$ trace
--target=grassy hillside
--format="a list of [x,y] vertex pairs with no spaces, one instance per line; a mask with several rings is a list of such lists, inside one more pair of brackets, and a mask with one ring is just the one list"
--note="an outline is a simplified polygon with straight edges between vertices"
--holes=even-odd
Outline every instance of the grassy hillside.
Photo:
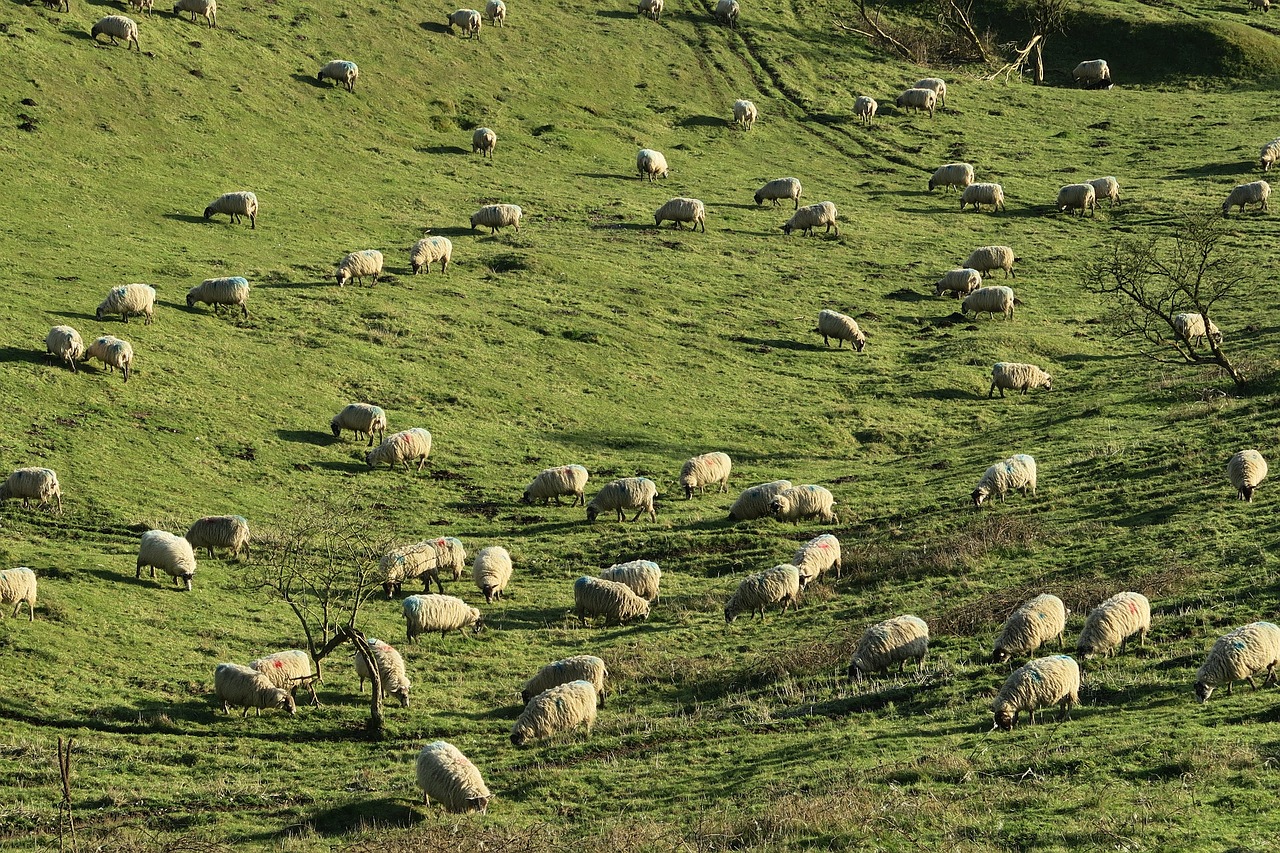
[[[1117,237],[1169,236],[1183,214],[1216,209],[1234,184],[1257,179],[1257,147],[1280,134],[1280,114],[1256,88],[1278,46],[1259,17],[1213,8],[1135,13],[1104,2],[1083,9],[1109,28],[1074,28],[1046,57],[1059,73],[1106,50],[1074,41],[1087,32],[1134,32],[1108,56],[1122,84],[1108,93],[985,82],[965,69],[923,69],[888,60],[831,27],[840,3],[750,3],[736,32],[711,23],[708,4],[681,5],[656,24],[618,8],[512,3],[508,25],[468,42],[446,31],[444,9],[395,1],[375,6],[260,4],[222,8],[214,31],[163,11],[141,20],[141,55],[89,40],[89,27],[119,6],[76,1],[68,14],[13,2],[0,9],[6,214],[1,220],[0,464],[55,467],[64,491],[64,515],[3,505],[0,559],[41,576],[37,620],[0,619],[0,846],[48,850],[59,836],[57,738],[76,737],[71,799],[82,845],[116,849],[565,849],[604,844],[617,849],[1265,849],[1277,803],[1275,692],[1239,690],[1196,706],[1190,683],[1212,640],[1236,624],[1277,616],[1276,521],[1268,482],[1251,505],[1235,501],[1223,467],[1244,446],[1275,457],[1277,292],[1268,273],[1272,216],[1231,218],[1227,250],[1256,276],[1215,315],[1253,385],[1242,394],[1214,372],[1151,363],[1100,321],[1107,307],[1083,285],[1082,266]],[[388,738],[363,739],[367,708],[345,651],[327,666],[321,708],[229,719],[211,701],[213,667],[304,642],[288,607],[246,587],[252,566],[201,558],[192,593],[131,576],[140,531],[234,511],[262,532],[334,508],[363,515],[375,540],[459,536],[470,551],[503,544],[516,560],[508,599],[490,608],[467,578],[446,588],[486,611],[487,632],[405,644],[399,602],[374,599],[360,626],[403,650],[414,686],[411,708],[388,708]],[[1069,647],[1093,605],[1124,588],[1148,594],[1155,614],[1147,646],[1089,667],[1072,721],[990,734],[990,700],[1009,670],[986,662],[1001,621],[1020,600],[1046,590],[1067,601]],[[516,749],[507,741],[523,680],[549,660],[589,651],[607,659],[615,687],[594,731]],[[660,484],[657,524],[586,523],[582,509],[520,506],[515,499],[540,468],[572,461],[592,471],[588,495],[613,477],[647,475]],[[778,564],[820,531],[840,536],[847,571],[808,590],[801,611],[724,626],[722,604],[745,575]],[[571,615],[573,578],[636,557],[662,564],[663,598],[643,625],[579,628]],[[932,284],[976,245],[1015,246],[1019,307],[1014,321],[960,320]],[[477,763],[496,797],[487,816],[453,817],[420,805],[411,770],[417,749],[441,737]],[[328,419],[355,399],[383,405],[393,430],[425,426],[436,440],[427,472],[368,470],[361,441],[329,436]],[[923,670],[852,684],[842,674],[865,626],[908,611],[929,621],[934,639]],[[779,477],[829,486],[838,500],[838,526],[724,520],[738,489]],[[128,384],[92,364],[76,374],[46,361],[41,340],[53,324],[130,339],[138,356]],[[840,236],[783,236],[788,210],[754,206],[754,189],[782,174],[801,178],[806,203],[832,199],[842,211]],[[1039,494],[975,512],[967,496],[989,463],[1025,452],[1040,462]],[[1007,190],[1007,212],[959,213],[956,194],[925,189],[934,166],[963,158]],[[1113,173],[1126,202],[1080,221],[1051,211],[1060,185]],[[730,492],[682,500],[675,478],[685,458],[714,448],[734,458]],[[249,320],[184,305],[190,286],[226,274],[252,281]],[[158,288],[154,325],[93,316],[109,287],[139,280]],[[1054,391],[987,400],[991,363],[1033,361],[1053,373]],[[948,108],[931,119],[894,110],[895,93],[929,71],[952,81]],[[863,354],[826,348],[811,330],[822,307],[855,315],[869,337]],[[364,247],[385,252],[387,273],[373,288],[334,285],[336,260]],[[706,201],[707,234],[652,227],[653,210],[677,194]],[[455,243],[450,273],[412,277],[407,249],[429,229]],[[1156,49],[1176,26],[1237,59],[1169,66]],[[258,228],[200,216],[213,197],[240,188],[259,195]],[[470,231],[469,213],[495,200],[524,207],[521,231]],[[334,57],[360,64],[355,93],[316,83],[315,70]],[[633,174],[638,147],[665,151],[672,175],[651,185]],[[763,117],[749,133],[728,122],[735,97],[754,99]],[[470,155],[471,129],[485,124],[499,134],[493,161]],[[857,93],[877,97],[882,115],[867,129],[849,114]]]

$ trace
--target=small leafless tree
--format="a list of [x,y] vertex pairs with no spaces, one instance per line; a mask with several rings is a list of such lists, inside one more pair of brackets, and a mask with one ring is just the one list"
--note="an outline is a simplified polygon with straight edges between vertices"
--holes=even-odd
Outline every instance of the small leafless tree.
[[927,25],[917,19],[907,23],[897,23],[883,16],[883,2],[868,10],[867,0],[856,0],[857,21],[852,23],[840,18],[835,23],[837,30],[866,38],[879,46],[915,63],[924,64],[942,60],[992,62],[992,36],[978,31],[972,21],[973,0],[937,0],[933,15],[937,25]]
[[1043,50],[1050,36],[1067,32],[1070,9],[1068,0],[1027,0],[1020,7],[1021,16],[1026,23],[1030,31],[1025,45],[1016,52],[1013,59],[988,76],[990,80],[1002,74],[1007,78],[1016,75],[1020,77],[1028,63],[1032,64],[1035,84],[1040,85],[1044,84],[1044,71]]

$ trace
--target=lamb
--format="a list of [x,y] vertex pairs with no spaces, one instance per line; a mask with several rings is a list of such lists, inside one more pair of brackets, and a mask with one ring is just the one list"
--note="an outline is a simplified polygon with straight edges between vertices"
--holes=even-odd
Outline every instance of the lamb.
[[1178,335],[1187,340],[1188,344],[1194,344],[1197,340],[1204,342],[1207,338],[1220,345],[1224,338],[1218,327],[1212,321],[1208,321],[1208,330],[1206,334],[1206,324],[1204,316],[1198,313],[1179,313],[1173,317],[1174,328]]
[[822,534],[810,540],[798,549],[791,563],[798,568],[801,590],[811,582],[817,579],[824,573],[834,569],[838,578],[841,571],[841,548],[839,540],[832,534]]
[[1096,88],[1101,84],[1110,85],[1111,77],[1106,60],[1098,59],[1089,61],[1083,61],[1078,64],[1073,71],[1073,79],[1083,86],[1090,88]]
[[[486,156],[492,159],[497,139],[495,131],[486,127],[478,127],[473,131],[472,144],[472,153],[480,153],[482,158]],[[503,16],[505,19],[505,4],[503,4]]]
[[372,286],[376,285],[377,281],[383,270],[383,255],[379,250],[367,249],[350,253],[343,257],[337,265],[335,276],[336,282],[340,288],[353,279],[363,285],[363,278],[367,276],[372,278]]
[[238,515],[217,516],[203,517],[194,522],[183,536],[194,549],[205,548],[210,559],[214,556],[213,551],[215,547],[224,547],[229,549],[233,557],[239,558],[243,552],[247,554],[250,537],[250,531],[246,518]]
[[633,524],[643,514],[648,514],[651,521],[656,522],[656,510],[653,504],[657,494],[657,486],[652,480],[642,477],[631,477],[618,479],[606,484],[586,507],[588,522],[594,522],[601,512],[616,511],[619,523],[625,519],[624,510],[638,509],[632,520]]
[[58,514],[63,512],[60,488],[56,473],[51,469],[39,467],[27,467],[14,470],[0,486],[0,502],[12,498],[21,498],[23,508],[29,508],[31,499],[36,500],[42,508],[52,500],[56,500]]
[[897,107],[906,109],[925,110],[929,113],[931,119],[934,115],[938,95],[931,89],[925,88],[911,88],[906,90],[897,98],[895,103]]
[[109,335],[104,335],[94,340],[86,350],[86,358],[96,358],[100,360],[109,372],[113,372],[117,366],[121,370],[123,381],[127,382],[131,374],[134,352],[130,343]]
[[1231,484],[1236,488],[1239,499],[1252,502],[1253,494],[1257,487],[1267,476],[1268,468],[1266,461],[1257,450],[1247,449],[1234,453],[1228,462],[1227,471]]
[[442,236],[428,236],[417,241],[411,249],[410,258],[413,274],[417,276],[425,267],[429,275],[431,263],[439,261],[441,274],[447,274],[447,269],[450,263],[453,246],[451,241],[447,238]]
[[624,624],[635,619],[647,620],[650,610],[650,602],[639,596],[627,585],[619,582],[586,576],[581,576],[574,583],[574,614],[584,626],[588,617],[604,616],[606,626]]
[[974,183],[965,187],[961,195],[960,209],[963,213],[966,206],[971,204],[976,212],[980,212],[982,204],[991,205],[993,212],[1005,209],[1005,200],[1002,185],[993,183]]
[[659,21],[664,7],[664,0],[639,0],[637,10],[638,14],[650,17],[655,21]]
[[503,26],[507,15],[507,7],[503,0],[487,0],[485,15],[493,26]]
[[1226,682],[1228,695],[1232,694],[1233,682],[1245,679],[1256,690],[1254,674],[1266,670],[1265,686],[1276,682],[1276,667],[1280,662],[1280,626],[1270,622],[1260,621],[1239,627],[1218,638],[1196,674],[1195,693],[1200,703],[1206,703],[1217,686]]
[[798,201],[802,193],[802,187],[800,181],[793,177],[785,177],[772,180],[768,182],[755,192],[754,197],[756,205],[760,205],[765,200],[772,200],[772,206],[779,206],[779,199],[790,199],[794,201],[794,209],[799,209]]
[[888,669],[895,663],[899,663],[899,672],[904,672],[907,660],[916,660],[918,668],[922,667],[928,649],[929,633],[927,624],[921,619],[913,615],[901,615],[875,624],[867,628],[862,635],[847,671],[848,678],[860,681],[867,675]]
[[972,251],[962,266],[974,269],[985,275],[996,269],[1003,269],[1006,278],[1011,276],[1016,278],[1016,273],[1013,269],[1014,264],[1021,259],[1015,256],[1012,248],[1005,246],[985,246]]
[[1241,216],[1247,204],[1259,204],[1262,211],[1268,211],[1268,200],[1271,190],[1269,184],[1265,181],[1256,181],[1236,186],[1228,196],[1222,207],[1224,217],[1229,215],[1229,211],[1232,206],[1239,206]]
[[1096,215],[1097,204],[1096,191],[1092,184],[1088,183],[1066,185],[1060,188],[1054,207],[1060,212],[1071,210],[1078,210],[1082,218],[1086,210],[1090,211],[1092,215]]
[[936,187],[950,187],[962,190],[973,184],[975,180],[975,169],[970,163],[949,163],[941,166],[936,169],[929,180],[928,187],[930,192]]
[[207,279],[188,291],[186,298],[188,308],[193,308],[198,301],[213,306],[216,314],[217,305],[240,306],[243,318],[248,319],[247,302],[250,286],[248,281],[243,276]]
[[425,594],[406,597],[401,604],[406,623],[408,642],[412,643],[419,634],[439,631],[442,637],[455,630],[461,633],[470,626],[473,634],[482,631],[484,627],[483,617],[477,608],[471,607],[459,598],[438,594]]
[[27,567],[17,567],[17,568],[0,571],[0,605],[14,604],[12,615],[16,619],[22,603],[27,603],[29,612],[29,622],[34,621],[34,608],[37,598],[37,581],[33,570]]
[[726,492],[732,464],[730,457],[725,453],[716,451],[695,456],[685,462],[680,473],[679,482],[685,493],[686,500],[692,498],[694,489],[698,489],[704,495],[706,486],[718,484],[720,493]]
[[184,580],[187,591],[192,591],[194,573],[196,569],[196,560],[192,545],[187,539],[161,530],[149,530],[141,535],[139,552],[136,563],[135,578],[141,578],[141,569],[145,566],[149,566],[151,579],[155,577],[155,571],[157,567],[174,578],[175,586]]
[[140,52],[140,47],[138,39],[138,26],[136,22],[127,17],[119,15],[110,15],[102,18],[91,27],[91,37],[96,41],[98,35],[103,34],[108,35],[112,45],[118,46],[117,38],[122,38],[126,40],[126,50],[131,43]]
[[528,740],[548,738],[560,733],[570,731],[580,725],[585,726],[588,738],[597,716],[598,698],[595,687],[590,681],[576,680],[547,689],[531,699],[514,725],[509,738],[514,746],[523,746]]
[[330,60],[317,72],[317,81],[321,83],[327,79],[333,80],[336,85],[342,85],[348,92],[352,92],[359,76],[359,70],[356,63],[348,60]]
[[935,296],[939,296],[946,292],[950,292],[957,298],[967,295],[982,286],[982,274],[977,270],[969,268],[960,268],[947,271],[935,285]]
[[476,555],[472,567],[473,579],[489,604],[501,599],[512,574],[512,561],[509,552],[501,546],[492,546],[481,549]]
[[863,123],[867,125],[871,125],[878,109],[878,102],[869,96],[858,96],[855,101],[853,110],[854,115],[862,119]]
[[402,463],[408,472],[410,461],[417,461],[417,472],[421,472],[426,463],[432,444],[432,437],[430,432],[422,428],[411,428],[386,437],[379,445],[366,453],[365,458],[366,463],[370,468],[385,462],[391,470],[398,463]]
[[156,293],[155,288],[147,284],[135,283],[113,287],[100,305],[96,308],[96,318],[101,321],[105,315],[119,314],[123,322],[127,323],[130,315],[140,314],[145,317],[144,325],[151,325],[153,321],[154,307]]
[[222,702],[224,711],[229,715],[231,706],[243,706],[242,716],[247,716],[248,708],[255,708],[259,717],[263,708],[282,708],[292,715],[296,715],[296,703],[290,692],[276,686],[264,676],[252,668],[232,663],[223,663],[216,666],[214,678],[216,695]]
[[334,437],[339,438],[342,430],[346,429],[355,432],[357,438],[368,436],[368,446],[372,447],[375,432],[380,443],[384,438],[387,422],[386,413],[380,406],[364,403],[353,403],[347,405],[331,419],[330,427]]
[[1024,496],[1035,494],[1037,479],[1037,468],[1034,458],[1025,454],[1018,454],[990,466],[984,473],[977,486],[971,494],[975,507],[980,507],[988,497],[997,497],[1003,502],[1007,493],[1016,490]]
[[739,496],[729,510],[729,519],[734,521],[751,520],[765,517],[771,515],[770,505],[773,499],[784,491],[793,487],[790,480],[777,480],[747,488]]
[[[737,99],[733,105],[733,121],[745,130],[751,130],[758,119],[758,109],[752,101],[745,99]],[[736,22],[737,12],[737,3],[733,2],[735,20]],[[726,0],[719,0],[722,5]]]
[[826,225],[826,233],[830,234],[833,227],[835,228],[835,236],[839,238],[839,227],[837,223],[838,210],[832,201],[825,201],[816,204],[796,209],[792,217],[781,227],[785,234],[789,236],[793,230],[799,229],[804,235],[812,235],[814,228]]
[[1131,635],[1137,634],[1140,646],[1145,644],[1145,639],[1150,627],[1150,605],[1147,597],[1135,592],[1121,592],[1104,601],[1090,612],[1077,643],[1077,653],[1087,661],[1097,655],[1111,656],[1118,645],[1123,652]]
[[644,148],[638,151],[636,162],[638,172],[641,179],[647,178],[650,182],[654,182],[657,177],[668,178],[669,168],[664,155],[656,150]]
[[1110,199],[1110,207],[1121,202],[1117,178],[1110,176],[1101,178],[1093,179],[1084,182],[1094,187],[1096,200],[1100,203],[1104,199]]
[[543,667],[521,687],[521,699],[526,704],[533,698],[544,691],[556,686],[578,680],[586,681],[592,684],[598,694],[600,707],[604,706],[604,687],[608,674],[604,661],[598,657],[590,655],[579,655],[555,661]]
[[993,729],[1012,730],[1017,724],[1020,713],[1027,710],[1031,725],[1035,724],[1036,709],[1057,704],[1060,708],[1059,722],[1068,721],[1071,707],[1079,703],[1080,667],[1074,659],[1065,655],[1056,655],[1030,661],[1009,675],[992,704],[994,719]]
[[925,78],[916,82],[913,88],[920,89],[928,89],[935,92],[937,103],[940,106],[945,106],[947,90],[947,86],[944,80],[940,78]]
[[177,0],[172,9],[173,14],[177,15],[185,11],[191,14],[190,21],[195,22],[197,14],[205,17],[209,28],[216,28],[217,0]]
[[268,680],[274,686],[288,691],[295,700],[298,686],[306,686],[310,693],[313,705],[318,707],[320,703],[314,688],[315,676],[310,655],[304,650],[293,649],[267,655],[249,662],[248,666]]
[[478,226],[491,227],[491,234],[503,227],[513,227],[518,234],[520,227],[520,221],[524,212],[519,206],[512,204],[493,204],[482,207],[470,216],[470,227],[475,230]]
[[1000,312],[1007,319],[1011,321],[1014,317],[1014,291],[1008,286],[985,286],[977,289],[964,298],[961,304],[962,313],[972,312],[976,319],[981,312],[987,312],[993,320],[995,312]]
[[690,222],[695,232],[700,225],[705,234],[705,206],[701,200],[683,197],[676,197],[665,202],[655,213],[655,227],[660,227],[663,221],[670,220],[675,228],[682,229],[684,222]]
[[524,491],[520,500],[527,505],[540,500],[544,503],[554,502],[557,506],[561,505],[559,496],[572,496],[571,506],[586,505],[584,492],[589,476],[587,469],[580,465],[568,465],[543,469]]
[[725,605],[724,616],[726,623],[731,623],[743,612],[758,614],[763,622],[765,608],[781,602],[783,613],[790,605],[798,609],[801,585],[799,568],[792,564],[782,564],[749,576],[742,581]]
[[994,391],[998,388],[1003,399],[1006,390],[1019,390],[1023,396],[1029,390],[1042,388],[1047,391],[1052,389],[1052,380],[1049,374],[1037,366],[1024,363],[1011,363],[1001,362],[993,365],[991,384],[989,389],[988,398],[992,397]]
[[605,580],[623,584],[639,597],[651,603],[656,602],[660,596],[660,583],[662,573],[658,564],[648,560],[635,560],[614,565],[601,571],[597,577]]
[[380,574],[384,578],[383,587],[389,599],[399,594],[405,581],[421,577],[424,585],[424,592],[430,592],[432,580],[443,594],[441,571],[448,570],[455,582],[461,578],[466,559],[466,551],[461,541],[454,537],[442,537],[437,539],[392,548],[380,559]]
[[231,223],[239,223],[244,216],[250,217],[251,229],[256,229],[256,217],[259,207],[256,194],[250,191],[237,191],[223,194],[211,202],[205,209],[202,217],[207,220],[215,214],[228,214]]
[[46,337],[46,353],[59,358],[70,367],[73,373],[77,373],[75,361],[83,357],[85,349],[82,338],[77,330],[70,326],[60,325],[51,327]]
[[1261,147],[1259,164],[1263,171],[1269,171],[1271,167],[1280,157],[1280,138],[1276,138],[1268,142]]
[[[740,6],[737,0],[717,0],[714,16],[716,20],[732,27],[736,27],[740,12]],[[736,106],[735,108],[735,121],[736,119]]]
[[838,342],[838,348],[842,348],[846,340],[851,343],[851,348],[858,352],[863,352],[866,342],[866,336],[860,329],[855,319],[842,313],[827,309],[822,309],[819,314],[817,327],[815,331],[823,336],[824,344],[829,347],[829,339],[835,338]]
[[482,24],[481,14],[477,11],[469,9],[458,9],[447,16],[447,22],[451,31],[454,26],[458,27],[463,37],[473,37],[478,39]]
[[[411,688],[411,683],[407,675],[403,658],[394,647],[376,638],[369,638],[367,642],[374,659],[376,660],[382,692],[384,696],[395,696],[402,707],[408,707]],[[354,655],[355,670],[359,680],[359,688],[362,693],[365,679],[372,683],[370,664],[358,649]]]
[[1005,621],[1000,635],[995,642],[992,661],[998,663],[1008,660],[1015,655],[1028,655],[1056,637],[1059,649],[1061,649],[1067,611],[1061,599],[1051,594],[1041,594],[1020,604]]
[[438,740],[424,746],[418,755],[415,764],[415,776],[418,787],[423,790],[423,805],[429,805],[432,796],[451,813],[479,812],[485,814],[492,795],[486,786],[478,769],[461,751],[446,741]]
[[773,498],[769,504],[772,515],[780,521],[790,521],[797,524],[801,519],[815,517],[824,522],[833,524],[838,523],[838,517],[832,509],[835,503],[831,492],[823,487],[815,485],[802,485],[786,489]]

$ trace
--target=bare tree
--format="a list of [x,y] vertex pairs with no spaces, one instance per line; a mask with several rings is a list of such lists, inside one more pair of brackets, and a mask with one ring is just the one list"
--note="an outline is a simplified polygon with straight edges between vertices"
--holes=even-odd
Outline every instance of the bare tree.
[[883,1],[869,11],[866,0],[857,0],[856,9],[859,22],[850,23],[841,18],[835,21],[837,30],[864,37],[914,63],[925,64],[943,59],[955,61],[979,61],[989,64],[993,61],[990,35],[979,33],[972,22],[973,0],[937,0],[934,16],[938,25],[929,27],[925,21],[915,20],[905,24],[898,24],[883,17]]
[[1043,50],[1050,36],[1067,32],[1069,0],[1026,0],[1021,7],[1021,14],[1030,30],[1026,44],[1018,50],[1011,61],[990,74],[988,80],[1004,74],[1006,79],[1015,74],[1020,77],[1028,62],[1032,63],[1035,84],[1040,85],[1044,84],[1044,71]]

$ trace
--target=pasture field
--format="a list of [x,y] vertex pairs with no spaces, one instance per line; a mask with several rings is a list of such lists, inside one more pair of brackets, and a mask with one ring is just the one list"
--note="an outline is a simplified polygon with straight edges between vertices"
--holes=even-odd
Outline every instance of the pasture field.
[[[709,2],[671,4],[658,24],[623,4],[511,3],[508,24],[466,41],[445,28],[445,6],[247,0],[220,8],[216,30],[161,9],[139,20],[142,54],[89,40],[91,24],[119,4],[74,0],[68,13],[15,1],[0,6],[0,163],[3,170],[0,467],[52,466],[61,477],[66,513],[0,506],[0,564],[35,568],[41,583],[35,621],[0,619],[0,850],[47,850],[59,845],[58,737],[75,737],[70,799],[81,850],[487,850],[1261,850],[1273,847],[1280,786],[1277,690],[1239,690],[1196,705],[1193,676],[1214,638],[1238,624],[1277,617],[1276,495],[1268,481],[1246,505],[1226,482],[1227,457],[1246,446],[1278,459],[1276,211],[1227,219],[1224,252],[1249,275],[1214,316],[1250,385],[1240,390],[1214,370],[1153,362],[1116,334],[1083,271],[1117,239],[1170,238],[1186,215],[1217,210],[1233,185],[1258,179],[1257,148],[1280,133],[1280,43],[1267,18],[1239,3],[1080,4],[1070,31],[1049,41],[1046,87],[897,62],[834,26],[853,6],[824,0],[746,1],[738,31],[712,23]],[[503,544],[516,561],[507,599],[488,607],[468,577],[445,588],[485,611],[488,631],[405,642],[399,603],[374,596],[358,626],[403,651],[413,683],[411,707],[388,706],[386,736],[373,742],[347,650],[326,661],[320,708],[229,719],[212,700],[213,667],[304,642],[289,607],[247,586],[253,563],[201,556],[193,592],[129,574],[144,529],[182,531],[200,515],[240,513],[260,532],[333,512],[360,514],[374,542],[458,536],[470,551]],[[988,660],[1004,616],[1030,594],[1056,592],[1069,606],[1068,649],[1092,606],[1121,589],[1150,597],[1154,624],[1145,646],[1088,666],[1072,720],[991,733],[990,702],[1009,670]],[[544,663],[579,652],[603,656],[614,684],[595,730],[515,749],[508,741],[521,683]],[[745,575],[776,565],[821,531],[840,536],[846,571],[809,588],[798,611],[724,624],[723,603]],[[591,470],[588,497],[611,478],[643,474],[659,483],[658,523],[587,522],[582,509],[516,503],[539,469],[573,462]],[[637,557],[663,566],[663,595],[646,623],[581,628],[571,614],[573,579]],[[1016,247],[1014,320],[962,318],[932,284],[978,245]],[[363,442],[329,435],[329,418],[352,400],[383,405],[392,429],[429,428],[435,448],[422,474],[366,468]],[[412,776],[416,750],[435,738],[454,742],[480,767],[495,797],[486,816],[422,807]],[[856,683],[843,674],[864,627],[903,612],[926,619],[933,639],[923,668]],[[779,478],[831,488],[840,523],[727,522],[727,508],[742,487]],[[92,363],[75,374],[46,360],[41,341],[56,323],[130,340],[137,358],[128,384]],[[753,205],[754,189],[784,174],[801,179],[805,204],[830,199],[840,208],[840,236],[781,234],[790,209]],[[987,465],[1017,452],[1038,459],[1039,492],[975,511],[968,496]],[[1006,212],[961,213],[955,192],[925,189],[932,168],[959,159],[1006,188]],[[1125,203],[1080,220],[1051,210],[1059,185],[1115,174]],[[730,492],[683,499],[675,479],[685,458],[712,449],[734,458]],[[184,302],[201,279],[232,275],[252,281],[248,320]],[[110,286],[138,281],[158,289],[154,324],[93,315]],[[1053,374],[1053,391],[986,398],[995,361],[1033,361]],[[947,107],[932,119],[893,108],[898,90],[935,71],[951,83]],[[825,347],[812,329],[822,307],[854,315],[869,337],[865,353]],[[335,286],[336,260],[364,247],[384,252],[387,272],[375,287]],[[454,241],[450,272],[412,276],[407,249],[429,229]],[[653,210],[673,195],[706,202],[706,234],[653,227]],[[262,204],[256,229],[200,214],[219,193],[253,189]],[[521,230],[471,231],[469,213],[499,200],[524,207]],[[1068,85],[1076,61],[1109,57],[1117,88],[1085,93]],[[316,83],[316,69],[334,57],[360,64],[355,93]],[[663,150],[672,174],[651,185],[633,171],[637,148]],[[1022,40],[1016,8],[991,7],[999,43]],[[727,121],[736,97],[757,103],[761,121],[748,132]],[[882,114],[867,128],[850,115],[856,94],[878,98]],[[491,162],[469,151],[475,126],[498,132]]]

